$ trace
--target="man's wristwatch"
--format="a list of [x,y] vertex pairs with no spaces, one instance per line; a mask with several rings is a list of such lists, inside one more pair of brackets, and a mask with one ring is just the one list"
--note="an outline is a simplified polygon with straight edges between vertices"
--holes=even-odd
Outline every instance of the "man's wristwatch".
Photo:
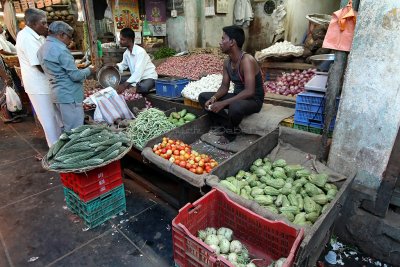
[[211,99],[213,99],[214,102],[218,99],[214,96],[212,96]]

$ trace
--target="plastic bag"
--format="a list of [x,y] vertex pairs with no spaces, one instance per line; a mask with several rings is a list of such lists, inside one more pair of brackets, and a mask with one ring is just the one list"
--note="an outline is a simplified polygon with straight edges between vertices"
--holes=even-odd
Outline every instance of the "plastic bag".
[[13,88],[9,86],[7,86],[6,89],[6,99],[7,109],[11,112],[16,112],[22,110],[22,105],[19,97]]
[[342,51],[350,51],[353,39],[356,21],[357,12],[353,10],[352,5],[352,0],[350,0],[344,8],[333,13],[332,18],[327,31],[322,47]]

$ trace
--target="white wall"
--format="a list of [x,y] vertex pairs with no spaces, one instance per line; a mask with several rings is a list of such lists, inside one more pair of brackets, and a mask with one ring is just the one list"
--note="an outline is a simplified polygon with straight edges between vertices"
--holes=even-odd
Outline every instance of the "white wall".
[[315,13],[322,14],[330,14],[339,9],[340,7],[340,0],[286,0],[287,14],[287,21],[285,39],[295,44],[301,44],[308,28],[309,22],[305,17],[306,15]]
[[343,89],[328,164],[333,169],[348,175],[357,170],[367,174],[362,180],[357,182],[372,188],[377,188],[381,181],[383,172],[385,171],[400,124],[400,51],[399,47],[400,41],[400,20],[398,16],[400,12],[400,0],[362,0],[360,4],[355,34],[344,81]]

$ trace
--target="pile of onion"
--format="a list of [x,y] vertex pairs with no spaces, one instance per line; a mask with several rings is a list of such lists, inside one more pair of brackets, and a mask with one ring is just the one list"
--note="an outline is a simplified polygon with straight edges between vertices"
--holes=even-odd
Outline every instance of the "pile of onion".
[[291,73],[284,73],[280,76],[274,81],[268,81],[264,83],[264,91],[266,92],[278,94],[285,95],[285,96],[290,95],[294,96],[304,91],[304,87],[306,83],[310,81],[315,75],[316,69],[309,69],[304,71],[296,70]]

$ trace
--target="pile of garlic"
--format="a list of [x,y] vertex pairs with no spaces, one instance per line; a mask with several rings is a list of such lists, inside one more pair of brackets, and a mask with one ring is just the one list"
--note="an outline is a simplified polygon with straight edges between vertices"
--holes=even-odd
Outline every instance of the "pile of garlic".
[[282,41],[284,42],[279,42],[269,47],[262,50],[261,49],[261,53],[265,55],[272,54],[289,54],[287,53],[298,55],[302,55],[304,51],[304,48],[301,46],[296,46],[292,44],[293,43],[286,41]]
[[[204,77],[197,81],[193,81],[188,84],[183,90],[181,94],[182,94],[182,96],[191,100],[194,101],[198,102],[198,97],[200,93],[205,92],[216,92],[219,88],[222,82],[222,75],[220,74],[212,74]],[[230,84],[229,93],[233,93],[234,86],[232,82]]]

